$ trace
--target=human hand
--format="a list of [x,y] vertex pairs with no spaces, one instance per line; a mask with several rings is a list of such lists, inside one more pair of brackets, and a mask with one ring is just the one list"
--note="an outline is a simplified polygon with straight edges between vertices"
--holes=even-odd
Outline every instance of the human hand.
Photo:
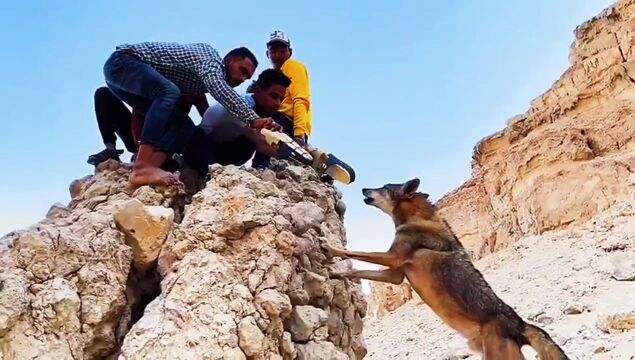
[[268,118],[261,118],[254,120],[252,123],[252,127],[258,130],[265,128],[272,131],[276,131],[278,132],[282,131],[282,127],[273,120],[274,119]]
[[302,148],[307,149],[307,144],[304,138],[302,137],[294,137],[293,139],[296,143],[302,147]]

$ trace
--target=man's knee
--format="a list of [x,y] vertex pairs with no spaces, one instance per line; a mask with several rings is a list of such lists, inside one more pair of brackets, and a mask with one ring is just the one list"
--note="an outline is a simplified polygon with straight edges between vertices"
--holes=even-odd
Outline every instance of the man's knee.
[[164,99],[172,101],[175,105],[181,97],[181,91],[176,85],[171,82],[167,81],[158,88],[156,92],[157,97],[160,97]]

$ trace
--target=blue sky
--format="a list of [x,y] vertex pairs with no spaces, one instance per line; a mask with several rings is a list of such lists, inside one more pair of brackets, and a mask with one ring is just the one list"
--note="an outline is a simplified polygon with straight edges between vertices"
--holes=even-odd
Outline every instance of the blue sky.
[[93,91],[103,84],[102,65],[117,43],[145,41],[209,42],[223,54],[235,46],[248,46],[258,55],[261,64],[256,73],[268,68],[264,45],[268,33],[276,28],[285,31],[292,40],[295,57],[306,64],[311,75],[314,106],[314,145],[330,151],[349,162],[357,170],[357,182],[343,189],[348,206],[346,222],[350,249],[385,250],[393,238],[390,219],[362,203],[360,189],[420,177],[423,187],[435,200],[469,178],[472,147],[481,138],[504,127],[507,118],[527,110],[530,101],[548,88],[568,66],[568,52],[574,28],[613,2],[600,0],[468,1],[318,1],[235,2],[185,1],[31,1],[4,1],[0,6],[0,38],[3,49],[0,64],[2,122],[0,157],[4,175],[0,179],[0,233],[24,227],[42,218],[52,202],[68,203],[68,183],[93,171],[85,161],[88,155],[102,149],[93,111]]

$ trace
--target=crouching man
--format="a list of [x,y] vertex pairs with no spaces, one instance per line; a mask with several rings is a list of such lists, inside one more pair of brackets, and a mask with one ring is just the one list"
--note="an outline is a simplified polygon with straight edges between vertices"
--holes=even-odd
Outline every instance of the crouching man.
[[[241,120],[220,104],[215,104],[206,111],[201,122],[190,139],[186,142],[183,158],[188,166],[196,170],[203,176],[207,173],[208,166],[212,164],[243,166],[250,158],[254,157],[252,165],[256,167],[268,167],[270,157],[282,158],[287,156],[278,149],[268,144],[264,137],[257,128],[243,126]],[[260,118],[271,118],[278,125],[278,129],[288,135],[293,136],[294,127],[293,122],[278,111],[287,89],[290,84],[291,80],[278,69],[268,69],[261,73],[252,88],[252,94],[243,95],[243,99],[254,111]]]
[[104,65],[104,72],[106,83],[111,92],[122,101],[145,114],[145,120],[142,128],[140,142],[129,181],[133,186],[152,185],[168,185],[176,183],[178,179],[175,175],[160,169],[169,153],[181,151],[179,141],[183,138],[187,138],[185,130],[191,129],[190,124],[195,127],[187,115],[177,111],[177,103],[182,94],[193,95],[209,94],[242,121],[242,126],[260,129],[274,123],[271,119],[260,119],[256,114],[233,89],[252,76],[258,63],[254,55],[246,48],[238,48],[231,51],[221,58],[217,51],[209,45],[201,43],[185,44],[158,42],[145,42],[134,44],[126,44],[118,46]]

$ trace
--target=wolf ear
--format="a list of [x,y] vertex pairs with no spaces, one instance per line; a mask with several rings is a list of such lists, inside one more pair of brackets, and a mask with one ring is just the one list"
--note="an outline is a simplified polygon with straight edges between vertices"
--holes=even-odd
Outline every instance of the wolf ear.
[[417,178],[415,178],[403,184],[400,190],[402,197],[408,199],[412,198],[415,194],[420,184],[420,180]]

